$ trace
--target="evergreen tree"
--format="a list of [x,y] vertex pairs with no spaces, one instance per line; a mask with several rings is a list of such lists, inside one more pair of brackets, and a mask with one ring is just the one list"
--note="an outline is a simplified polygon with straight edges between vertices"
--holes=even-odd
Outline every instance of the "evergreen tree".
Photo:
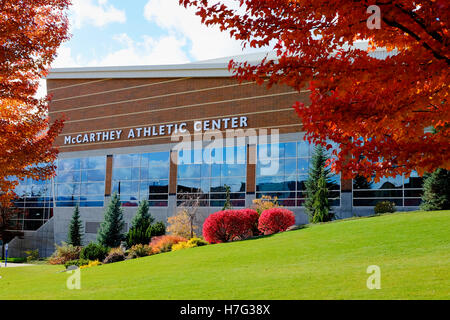
[[68,239],[67,243],[70,245],[77,246],[81,246],[82,244],[82,232],[83,228],[81,218],[80,220],[79,206],[77,205],[74,210],[74,212],[72,216],[72,219],[69,225]]
[[124,228],[123,211],[121,205],[119,196],[115,193],[114,193],[108,206],[105,212],[104,219],[102,223],[98,232],[97,239],[100,244],[107,247],[118,247],[124,238],[123,229]]
[[126,236],[127,245],[130,247],[136,244],[149,244],[152,234],[152,225],[155,219],[151,215],[149,212],[149,205],[147,200],[142,200],[139,204],[136,214],[132,220],[131,227],[129,231]]
[[226,190],[226,198],[224,206],[222,210],[225,210],[232,209],[232,207],[230,197],[230,186],[226,185],[224,185],[224,186]]
[[[318,145],[314,148],[314,152],[311,161],[311,165],[309,169],[308,179],[305,183],[306,191],[306,199],[304,205],[306,212],[309,216],[311,221],[316,215],[316,205],[315,203],[317,198],[316,194],[319,190],[318,183],[322,177],[325,182],[325,189],[320,190],[319,194],[323,197],[326,198],[326,202],[328,202],[328,186],[331,186],[333,182],[331,181],[332,175],[330,169],[325,167],[328,159],[324,146]],[[323,217],[328,220],[322,220],[327,221],[331,220],[332,215],[330,209],[327,215]],[[325,199],[321,199],[320,203],[325,203]],[[315,221],[318,222],[323,222],[321,221]]]
[[155,219],[153,218],[149,212],[149,204],[147,200],[142,200],[139,204],[136,214],[133,219],[131,223],[131,228],[135,228],[139,227],[143,229],[146,229],[153,223]]
[[450,209],[450,171],[443,169],[439,168],[431,174],[427,174],[424,180],[423,187],[424,192],[423,192],[421,208],[423,210],[429,211],[434,210],[446,210]]
[[[331,211],[331,207],[329,203],[328,197],[328,193],[327,182],[324,174],[322,174],[317,182],[317,188],[315,193],[313,197],[313,204],[314,212],[311,218],[311,222],[314,223],[324,222],[332,220],[334,215]],[[322,169],[323,172],[326,169]]]

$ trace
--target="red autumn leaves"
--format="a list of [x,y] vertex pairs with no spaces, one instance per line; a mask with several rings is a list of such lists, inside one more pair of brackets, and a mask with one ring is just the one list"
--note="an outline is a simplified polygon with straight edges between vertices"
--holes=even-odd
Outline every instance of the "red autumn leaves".
[[206,241],[213,243],[229,242],[229,241],[245,239],[260,233],[265,234],[270,234],[284,231],[295,223],[295,216],[291,211],[286,209],[277,207],[265,210],[260,217],[257,212],[251,209],[231,210],[220,211],[212,214],[205,220],[203,227],[203,235]]

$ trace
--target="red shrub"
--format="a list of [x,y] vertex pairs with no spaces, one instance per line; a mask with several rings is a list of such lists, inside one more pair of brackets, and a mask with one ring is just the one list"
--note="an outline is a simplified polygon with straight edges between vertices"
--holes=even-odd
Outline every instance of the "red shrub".
[[172,246],[177,243],[179,242],[183,242],[187,241],[187,239],[179,236],[169,235],[164,235],[162,236],[158,236],[152,237],[150,244],[150,246],[152,250],[152,254],[156,254],[164,252],[168,252],[171,251]]
[[258,215],[256,211],[249,209],[244,209],[240,210],[225,210],[214,213],[207,217],[203,225],[203,235],[206,241],[213,243],[218,243],[232,241],[236,239],[243,239],[253,235],[253,231],[258,219]]
[[278,207],[273,208],[269,209],[263,211],[259,219],[258,229],[263,233],[267,235],[267,234],[271,234],[284,231],[289,227],[295,224],[295,216],[292,211]]

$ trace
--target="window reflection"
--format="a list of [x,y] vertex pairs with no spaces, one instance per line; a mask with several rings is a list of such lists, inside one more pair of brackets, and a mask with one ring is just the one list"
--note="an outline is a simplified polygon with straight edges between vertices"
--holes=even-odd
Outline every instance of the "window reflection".
[[57,174],[55,180],[55,195],[57,207],[72,207],[78,205],[82,207],[102,207],[104,204],[105,178],[106,174],[106,156],[93,157],[70,159],[59,159],[57,162]]
[[[266,195],[278,198],[281,205],[288,206],[301,206],[305,200],[306,194],[305,182],[308,177],[308,172],[313,151],[314,146],[303,140],[296,142],[288,142],[276,144],[272,144],[258,145],[257,152],[258,161],[256,167],[256,196],[259,198]],[[335,175],[328,187],[330,191],[330,201],[333,206],[340,206],[340,175]],[[280,158],[274,156],[278,153]],[[269,168],[275,168],[270,171]]]
[[378,202],[385,201],[394,202],[396,206],[419,206],[421,202],[423,179],[418,176],[417,172],[412,172],[409,178],[407,178],[401,175],[395,177],[383,178],[377,183],[373,179],[368,181],[366,178],[359,176],[353,179],[353,206],[375,206]]
[[187,151],[185,150],[179,152],[179,157],[181,164],[178,165],[177,178],[177,204],[180,205],[186,197],[199,197],[201,206],[223,207],[226,199],[226,186],[230,186],[230,199],[233,207],[241,207],[245,205],[246,167],[246,146],[237,146],[214,149],[196,149]]
[[150,206],[168,206],[168,188],[170,161],[170,153],[168,152],[160,152],[140,154],[115,155],[113,159],[113,167],[112,188],[113,192],[117,192],[120,196],[122,205],[127,206],[137,206],[140,200],[148,199]]

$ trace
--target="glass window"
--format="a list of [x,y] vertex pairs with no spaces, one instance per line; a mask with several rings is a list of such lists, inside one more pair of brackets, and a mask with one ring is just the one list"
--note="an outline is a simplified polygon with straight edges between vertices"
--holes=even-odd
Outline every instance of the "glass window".
[[145,199],[149,200],[149,206],[168,206],[168,186],[170,163],[170,153],[168,152],[160,152],[140,154],[135,154],[115,155],[113,159],[113,173],[112,190],[119,193],[121,200],[123,206],[137,206],[139,201]]
[[238,207],[245,205],[246,167],[246,146],[240,146],[238,147],[227,147],[220,149],[199,149],[184,151],[179,152],[179,158],[182,163],[178,165],[177,182],[177,204],[180,205],[186,197],[199,197],[201,206],[224,206],[226,197],[226,186],[230,186],[230,196],[232,205]]
[[[259,197],[266,195],[278,198],[281,205],[288,206],[301,206],[305,198],[305,182],[308,178],[308,174],[313,147],[307,141],[303,141],[281,143],[277,145],[271,144],[258,146],[257,162],[256,169],[256,196]],[[340,175],[334,175],[329,186],[329,200],[333,206],[340,206]],[[278,151],[279,157],[274,157]]]
[[417,172],[412,172],[408,178],[400,175],[393,178],[383,178],[378,182],[364,178],[359,176],[353,179],[353,206],[373,206],[382,201],[388,201],[393,202],[398,206],[419,206],[421,202],[421,197],[423,190],[423,179],[418,176]]
[[56,201],[56,206],[65,207],[71,207],[78,204],[85,207],[96,207],[103,206],[104,195],[105,191],[106,165],[106,156],[98,156],[96,157],[91,157],[75,159],[59,159],[57,162],[57,174],[55,180]]

